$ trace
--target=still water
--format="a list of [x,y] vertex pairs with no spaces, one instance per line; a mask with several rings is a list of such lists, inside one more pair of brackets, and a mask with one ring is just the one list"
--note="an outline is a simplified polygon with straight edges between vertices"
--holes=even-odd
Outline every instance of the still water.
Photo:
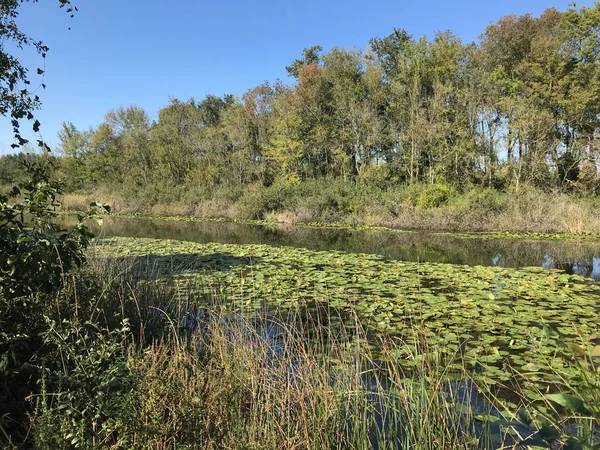
[[[105,218],[101,227],[91,221],[90,226],[99,237],[139,237],[208,243],[213,242],[229,244],[261,244],[297,247],[320,251],[334,250],[347,252],[376,254],[399,260],[490,266],[516,267],[534,266],[559,269],[600,281],[600,241],[584,240],[532,240],[512,238],[479,238],[448,234],[424,233],[400,233],[381,231],[367,231],[344,229],[254,225],[216,222],[198,222],[110,216]],[[451,401],[468,408],[472,413],[502,417],[500,410],[493,406],[470,379],[458,376],[439,386]],[[374,372],[369,366],[361,382],[373,392],[368,399],[374,405],[372,412],[371,448],[377,448],[377,436],[384,432],[389,432],[385,417],[393,417],[397,410],[390,411],[378,392],[388,392],[388,381],[384,373],[372,380],[368,375]],[[472,448],[514,448],[517,441],[497,424],[486,425],[460,413],[457,417],[459,429],[474,430],[480,441]],[[250,338],[267,340],[276,354],[288,331],[277,326],[275,322],[268,321],[264,327],[259,320]],[[181,323],[183,328],[199,329],[206,318],[204,310],[200,309],[190,322]],[[74,217],[62,216],[58,219],[63,227],[74,226]],[[502,391],[497,396],[513,401],[513,393]],[[529,430],[516,425],[515,429],[523,435],[532,434]],[[328,314],[330,310],[325,306],[327,324],[335,323]],[[381,383],[378,391],[375,383]],[[230,320],[237,321],[234,314]]]
[[[396,233],[383,231],[317,228],[272,225],[267,226],[216,222],[198,222],[110,216],[105,218],[100,228],[93,221],[90,226],[99,237],[140,237],[186,241],[201,243],[214,242],[232,244],[261,244],[298,247],[321,251],[334,250],[348,252],[377,254],[396,260],[508,267],[513,268],[529,266],[561,269],[570,274],[577,274],[600,281],[600,241],[584,240],[531,240],[512,238],[478,238],[447,234],[425,233]],[[75,218],[63,215],[59,220],[62,226],[73,225]]]

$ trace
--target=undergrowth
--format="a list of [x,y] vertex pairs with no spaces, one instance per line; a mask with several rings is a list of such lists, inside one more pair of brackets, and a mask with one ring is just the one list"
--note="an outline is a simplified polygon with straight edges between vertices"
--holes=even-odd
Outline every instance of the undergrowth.
[[101,198],[113,205],[116,212],[149,214],[157,216],[192,216],[206,218],[252,219],[278,221],[283,223],[342,222],[351,225],[383,226],[397,228],[454,231],[489,231],[567,233],[600,233],[600,218],[595,212],[600,205],[596,196],[581,197],[556,191],[547,192],[533,187],[523,186],[517,191],[505,191],[474,186],[458,188],[440,183],[432,185],[371,185],[361,182],[346,182],[335,179],[320,179],[289,186],[274,185],[267,187],[259,185],[249,185],[243,188],[222,186],[207,190],[196,188],[184,189],[173,198],[139,192],[134,196],[109,190],[96,192],[92,195],[80,194],[68,194],[63,197],[63,209],[72,211],[85,207],[92,198]]

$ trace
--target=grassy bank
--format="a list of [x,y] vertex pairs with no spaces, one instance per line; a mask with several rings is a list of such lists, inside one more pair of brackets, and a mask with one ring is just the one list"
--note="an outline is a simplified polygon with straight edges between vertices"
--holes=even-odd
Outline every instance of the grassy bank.
[[101,199],[110,204],[115,212],[148,214],[156,216],[187,216],[191,217],[262,220],[284,223],[340,223],[352,226],[376,226],[400,229],[413,229],[461,232],[518,232],[600,234],[600,200],[596,197],[583,197],[557,192],[547,192],[524,186],[520,191],[503,191],[473,187],[461,191],[445,185],[385,186],[381,187],[359,183],[345,183],[340,180],[321,180],[303,182],[293,186],[269,186],[248,185],[243,189],[220,187],[206,192],[200,188],[153,192],[139,191],[125,196],[105,191],[92,194],[68,194],[62,198],[64,210],[85,209],[91,200]]

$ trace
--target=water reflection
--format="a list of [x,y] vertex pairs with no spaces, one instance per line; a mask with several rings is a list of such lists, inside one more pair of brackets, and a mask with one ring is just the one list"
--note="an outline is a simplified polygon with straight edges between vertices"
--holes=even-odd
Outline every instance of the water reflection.
[[[99,236],[116,236],[159,238],[204,243],[213,242],[233,244],[262,244],[299,247],[322,251],[335,250],[348,252],[378,254],[397,260],[508,267],[514,268],[532,266],[563,270],[570,274],[577,274],[600,281],[600,242],[567,240],[563,241],[540,240],[467,238],[443,234],[421,233],[393,233],[382,231],[368,231],[281,226],[261,226],[231,223],[174,221],[140,218],[113,217],[106,218],[101,229],[94,222],[90,225]],[[75,224],[74,217],[62,216],[59,220],[64,227]]]

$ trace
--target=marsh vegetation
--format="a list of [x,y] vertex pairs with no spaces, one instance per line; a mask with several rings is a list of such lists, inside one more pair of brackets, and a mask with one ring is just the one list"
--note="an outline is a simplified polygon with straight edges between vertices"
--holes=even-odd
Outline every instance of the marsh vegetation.
[[[80,258],[66,265],[69,255],[83,257],[89,231],[78,217],[69,233],[47,221],[53,218],[54,188],[43,179],[25,189],[28,201],[4,211],[12,232],[4,267],[27,266],[34,272],[3,271],[4,340],[2,444],[9,447],[62,448],[376,448],[487,449],[518,445],[575,448],[597,445],[598,409],[598,287],[591,279],[556,268],[455,264],[401,257],[411,249],[425,256],[415,233],[334,228],[302,228],[299,233],[239,224],[145,219],[103,218],[104,234],[158,234],[152,237],[100,237],[87,251],[87,264]],[[527,243],[548,252],[556,249],[582,261],[596,252],[595,239],[543,241],[539,236]],[[372,238],[368,253],[335,250],[336,239],[321,241],[321,249],[309,249],[320,235],[336,237],[341,247]],[[388,236],[391,249],[410,237],[414,244],[390,258],[376,254],[382,236]],[[462,244],[487,242],[481,237],[421,236],[433,247],[458,239]],[[517,259],[526,241],[490,236],[488,246],[509,241]],[[50,275],[45,293],[31,291],[38,270]],[[20,210],[39,219],[32,231],[19,225]],[[61,238],[48,248],[44,233]],[[271,243],[246,243],[255,238]],[[60,216],[63,226],[72,219]]]
[[[39,396],[32,431],[42,448],[63,445],[62,432],[89,445],[150,448],[390,448],[446,448],[491,449],[521,445],[573,448],[595,445],[597,428],[597,348],[598,287],[589,280],[562,271],[531,267],[521,269],[396,261],[374,255],[252,244],[207,244],[148,238],[105,238],[92,246],[88,266],[60,295],[78,295],[79,314],[86,310],[84,293],[91,279],[96,280],[89,293],[103,286],[90,314],[129,320],[116,328],[118,345],[92,360],[104,367],[102,374],[112,374],[109,391],[92,375],[86,358],[79,359],[57,392]],[[76,410],[88,400],[95,404],[79,415],[62,411]],[[92,381],[83,396],[78,376]],[[106,422],[103,428],[94,429],[90,415]]]
[[[367,51],[310,47],[286,68],[293,82],[263,83],[239,97],[209,95],[200,101],[172,99],[151,122],[148,113],[135,105],[109,111],[101,125],[86,130],[66,121],[61,129],[59,155],[17,154],[0,157],[0,446],[5,448],[98,449],[474,449],[538,448],[572,450],[600,448],[600,238],[600,155],[597,143],[600,126],[600,2],[592,7],[545,10],[541,16],[505,17],[485,29],[478,43],[465,43],[450,31],[418,39],[401,30],[370,40]],[[7,54],[1,43],[0,56],[7,68],[0,76],[0,114],[10,116],[17,147],[27,144],[18,127],[40,104],[20,60]],[[1,42],[33,47],[43,58],[48,48],[21,33],[15,21],[21,1],[0,1]],[[58,0],[70,15],[77,9],[66,0]],[[86,214],[57,216],[58,209]]]

